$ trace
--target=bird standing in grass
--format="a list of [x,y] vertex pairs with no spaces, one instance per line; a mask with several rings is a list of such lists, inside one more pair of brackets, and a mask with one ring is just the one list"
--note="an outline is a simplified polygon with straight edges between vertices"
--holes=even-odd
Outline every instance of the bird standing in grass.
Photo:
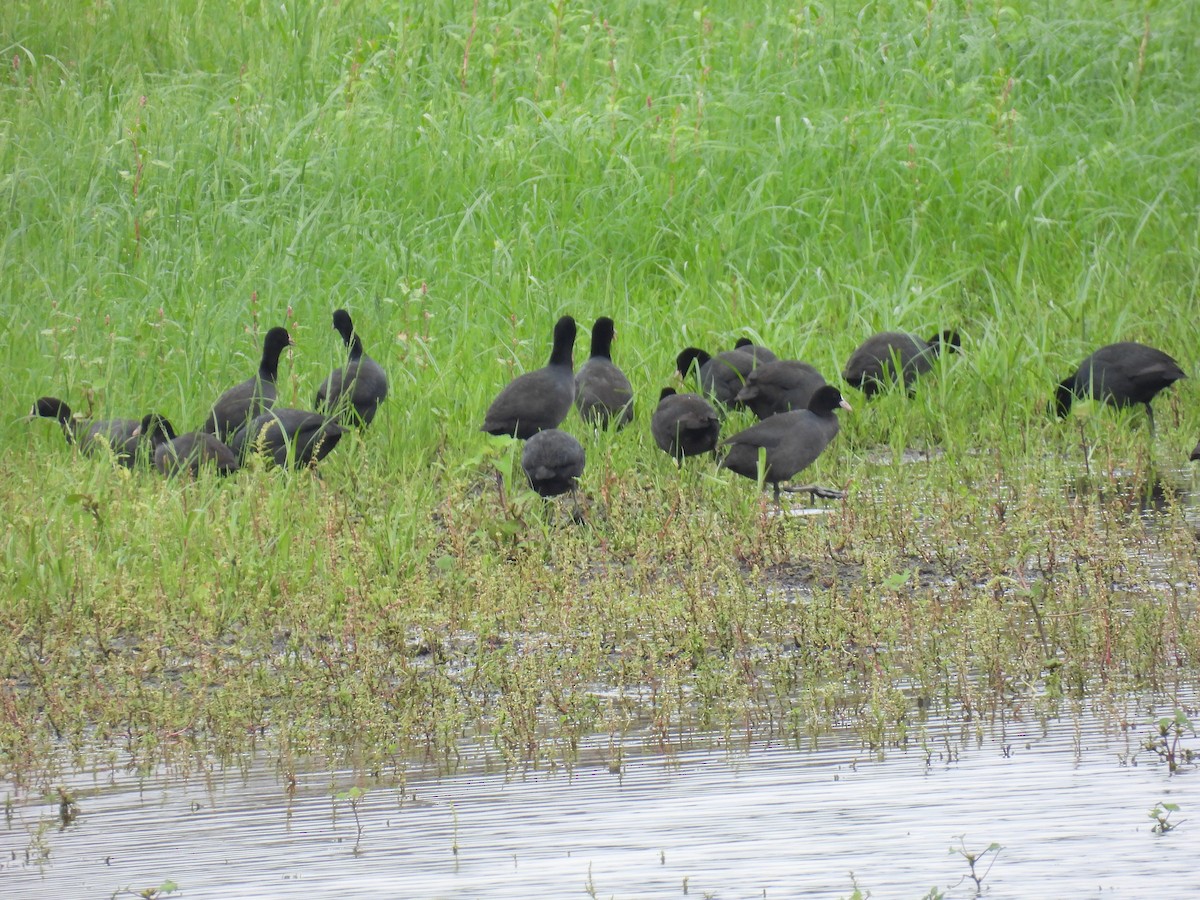
[[780,483],[789,480],[814,462],[838,433],[839,425],[835,412],[838,408],[851,409],[836,387],[825,385],[814,393],[806,409],[776,414],[723,441],[721,446],[726,452],[720,466],[748,478],[758,479],[760,451],[765,451],[765,465],[764,480],[773,486],[775,499],[779,502],[781,489],[791,492],[808,492],[816,496],[835,498],[843,496],[842,492],[814,486],[780,488]]
[[569,434],[558,429],[545,429],[530,437],[523,448],[521,462],[522,468],[532,488],[541,496],[547,498],[574,491],[585,467],[585,452],[579,441]]
[[1090,397],[1116,407],[1125,407],[1140,404],[1145,405],[1151,434],[1155,434],[1151,402],[1158,393],[1186,376],[1176,361],[1163,351],[1137,342],[1119,342],[1101,347],[1084,359],[1077,370],[1057,385],[1054,408],[1059,417],[1066,417],[1075,399]]
[[952,331],[944,331],[925,341],[914,335],[898,332],[885,332],[874,335],[865,341],[852,353],[844,369],[843,378],[847,383],[860,389],[869,399],[887,386],[901,380],[910,394],[918,377],[931,369],[934,361],[944,349],[957,350],[961,344],[958,334]]
[[813,366],[804,362],[793,360],[775,360],[760,365],[750,372],[736,399],[737,403],[750,409],[761,420],[777,413],[805,409],[814,392],[826,383],[826,378]]
[[155,448],[154,463],[159,472],[168,476],[188,471],[194,477],[198,475],[202,468],[210,466],[220,475],[230,474],[239,468],[238,460],[232,449],[212,435],[200,431],[180,435],[169,441],[161,443]]
[[611,346],[616,334],[612,318],[601,317],[592,325],[590,357],[575,375],[575,403],[583,420],[589,424],[603,428],[613,421],[618,429],[629,423],[633,417],[633,393],[629,379],[611,360]]
[[519,376],[503,388],[488,408],[481,430],[496,435],[509,435],[524,440],[545,429],[555,428],[565,420],[574,402],[575,386],[573,371],[573,348],[577,330],[575,320],[569,316],[562,316],[554,327],[552,354],[546,366]]
[[678,393],[670,387],[662,389],[659,403],[652,417],[651,432],[658,447],[674,458],[679,466],[684,458],[710,452],[716,448],[721,426],[717,412],[707,400],[695,393]]
[[758,363],[756,356],[749,348],[724,351],[714,356],[699,348],[689,346],[679,353],[676,360],[677,374],[685,379],[691,369],[696,368],[698,383],[702,393],[727,407],[736,405],[736,397],[743,386],[746,378]]
[[273,408],[252,420],[235,433],[229,446],[243,465],[251,455],[257,453],[265,456],[282,468],[291,464],[296,469],[321,461],[334,449],[347,429],[330,416],[298,409],[286,408]]
[[294,344],[285,328],[276,327],[269,330],[265,336],[262,355],[257,375],[228,389],[220,395],[201,430],[216,435],[221,441],[228,441],[235,432],[249,421],[272,407],[277,399],[276,382],[280,357],[284,349]]
[[61,399],[53,397],[41,397],[35,403],[30,414],[31,418],[42,417],[55,419],[60,425],[68,444],[79,447],[85,454],[96,455],[108,450],[116,461],[126,467],[132,467],[142,456],[151,460],[157,444],[175,437],[174,429],[166,418],[156,413],[148,414],[141,419],[119,418],[90,422],[73,418],[70,407]]
[[335,415],[343,425],[367,427],[373,420],[380,405],[388,393],[388,380],[381,366],[364,353],[362,343],[346,310],[340,309],[333,313],[333,326],[341,336],[350,353],[346,366],[333,371],[317,391],[315,410]]

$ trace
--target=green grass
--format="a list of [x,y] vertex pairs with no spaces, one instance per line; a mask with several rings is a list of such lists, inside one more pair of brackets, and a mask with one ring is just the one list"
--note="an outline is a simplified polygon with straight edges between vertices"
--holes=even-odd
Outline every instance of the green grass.
[[[463,736],[495,744],[514,760],[562,756],[591,731],[758,725],[812,735],[850,711],[872,744],[896,739],[907,684],[949,705],[995,703],[1037,686],[1052,696],[1124,678],[1137,685],[1196,680],[1194,528],[1177,505],[1147,528],[1135,498],[1156,466],[1177,470],[1200,433],[1195,385],[1185,381],[1157,400],[1159,432],[1151,455],[1140,414],[1095,413],[1057,424],[1045,416],[1052,385],[1102,342],[1143,339],[1198,372],[1200,63],[1194,42],[1200,16],[1193,2],[767,4],[616,3],[591,10],[562,3],[384,4],[93,3],[83,12],[12,0],[0,7],[0,325],[3,528],[0,532],[0,745],[18,772],[39,772],[51,742],[128,751],[147,764],[179,750],[242,753],[260,732],[271,746],[377,760],[422,751],[446,756]],[[834,376],[859,340],[886,327],[928,335],[951,326],[963,333],[963,354],[947,358],[914,397],[860,401],[813,478],[851,487],[851,500],[823,518],[776,518],[752,486],[698,461],[679,474],[648,436],[649,412],[683,345],[723,349],[745,334]],[[182,485],[71,454],[52,423],[18,418],[44,393],[101,416],[163,411],[180,429],[198,426],[219,390],[252,374],[266,328],[285,323],[299,344],[280,367],[283,402],[305,407],[341,354],[329,313],[348,307],[370,353],[390,372],[393,395],[370,431],[336,449],[317,478],[266,471]],[[586,441],[587,528],[574,528],[515,481],[513,449],[477,432],[487,403],[513,374],[545,363],[555,318],[616,319],[615,359],[634,382],[639,418],[624,434],[592,437],[573,415],[566,426]],[[898,462],[911,447],[945,451],[926,466]],[[1088,448],[1089,487],[1071,492]]]

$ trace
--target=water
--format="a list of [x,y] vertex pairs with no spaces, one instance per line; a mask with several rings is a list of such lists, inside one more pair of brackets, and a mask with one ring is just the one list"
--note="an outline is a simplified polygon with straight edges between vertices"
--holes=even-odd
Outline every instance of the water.
[[[988,897],[1195,897],[1195,854],[1200,847],[1200,772],[1169,776],[1166,765],[1138,747],[1152,731],[1150,711],[1131,704],[1126,714],[1087,707],[1050,720],[1012,718],[981,730],[942,720],[927,726],[925,749],[891,750],[881,759],[864,750],[851,732],[824,737],[816,750],[754,742],[731,749],[714,736],[694,735],[689,748],[666,756],[630,753],[618,772],[602,761],[555,772],[506,775],[468,764],[452,777],[410,772],[405,787],[368,785],[359,803],[360,838],[348,798],[334,799],[354,782],[348,772],[301,775],[291,796],[270,762],[260,759],[247,773],[225,772],[181,782],[164,777],[140,781],[117,771],[94,773],[70,786],[79,796],[80,816],[59,830],[57,803],[16,803],[1,849],[0,895],[26,898],[107,897],[126,887],[140,891],[172,880],[188,898],[474,898],[587,897],[674,898],[687,897],[740,898],[849,897],[856,883],[873,898],[922,897],[935,887],[949,897],[974,897],[966,860],[952,846],[979,853],[995,841],[1003,846],[982,882]],[[1173,820],[1190,819],[1174,832],[1156,835],[1147,812],[1159,801],[1181,805]],[[41,836],[42,864],[30,850],[39,822],[53,822]],[[596,748],[584,748],[583,759],[600,759]],[[993,858],[989,854],[977,867],[981,876]]]

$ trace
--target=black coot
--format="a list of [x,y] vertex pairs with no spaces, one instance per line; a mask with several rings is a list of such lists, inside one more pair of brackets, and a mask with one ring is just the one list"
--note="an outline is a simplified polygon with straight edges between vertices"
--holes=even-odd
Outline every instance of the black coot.
[[215,435],[223,441],[228,441],[231,435],[250,420],[273,406],[277,397],[276,382],[280,356],[285,348],[293,344],[286,328],[276,327],[269,330],[264,339],[263,351],[257,375],[223,392],[217,400],[201,430]]
[[673,388],[664,388],[661,393],[659,403],[651,419],[651,432],[659,448],[670,455],[681,465],[683,458],[713,451],[716,447],[720,431],[720,419],[712,405],[696,393],[677,393]]
[[[721,446],[726,452],[720,466],[748,478],[758,479],[759,450],[765,450],[766,464],[765,481],[773,485],[775,497],[779,501],[780,482],[787,481],[813,463],[838,432],[839,426],[835,412],[837,408],[851,409],[836,387],[826,385],[816,391],[806,409],[776,414],[723,441]],[[788,488],[789,491],[807,491],[820,496],[833,497],[841,496],[840,492],[808,486]]]
[[123,418],[89,421],[74,418],[68,405],[59,398],[43,397],[36,401],[31,411],[31,417],[42,417],[55,419],[61,427],[68,444],[77,445],[83,452],[94,455],[110,452],[115,460],[126,467],[132,467],[139,457],[139,448],[146,448],[146,457],[151,459],[155,445],[174,436],[174,430],[169,422],[159,414],[149,414],[140,419]]
[[1119,342],[1102,347],[1084,359],[1075,372],[1058,384],[1056,391],[1055,406],[1058,416],[1066,416],[1075,398],[1092,397],[1113,406],[1121,407],[1142,404],[1146,408],[1152,434],[1154,429],[1153,414],[1150,403],[1159,392],[1186,376],[1174,359],[1158,349],[1135,342]]
[[564,421],[574,401],[573,348],[576,335],[576,322],[569,316],[562,316],[555,325],[552,352],[548,365],[521,375],[505,386],[489,407],[481,430],[496,435],[507,435],[522,439],[528,439],[539,431],[556,427]]
[[521,464],[532,488],[543,497],[553,497],[576,489],[578,479],[583,473],[585,465],[585,451],[574,437],[558,429],[545,429],[529,437],[523,449]]
[[852,354],[845,367],[843,378],[847,383],[862,390],[869,399],[888,385],[897,382],[897,372],[910,394],[917,377],[931,369],[934,361],[943,349],[956,350],[960,345],[959,335],[951,331],[944,331],[925,341],[914,335],[898,332],[885,332],[874,335],[861,344]]
[[677,372],[681,378],[686,378],[691,369],[695,367],[701,392],[725,406],[735,406],[737,395],[743,386],[746,378],[756,365],[755,355],[745,350],[724,351],[714,356],[699,348],[689,346],[678,354],[676,361]]
[[346,366],[335,370],[318,389],[315,406],[318,411],[336,415],[343,424],[365,426],[371,423],[381,403],[388,395],[388,379],[378,363],[364,353],[361,341],[346,310],[341,309],[333,312],[333,325],[349,349],[349,358]]
[[186,471],[195,476],[205,467],[211,467],[220,475],[230,474],[239,468],[238,460],[232,449],[212,435],[205,432],[197,431],[181,435],[159,445],[154,452],[154,464],[163,475],[175,475]]
[[804,362],[793,360],[777,360],[759,365],[750,373],[736,399],[739,404],[749,408],[761,420],[777,413],[805,409],[816,390],[826,384],[826,378],[813,366]]
[[320,461],[334,449],[347,429],[330,416],[293,408],[274,408],[255,418],[236,432],[228,445],[243,464],[254,452],[263,455],[282,467],[290,464],[297,469]]
[[633,394],[631,384],[623,372],[611,360],[611,346],[616,333],[612,318],[601,317],[592,325],[590,357],[575,375],[575,404],[584,422],[604,428],[613,421],[619,429],[629,423],[633,416]]

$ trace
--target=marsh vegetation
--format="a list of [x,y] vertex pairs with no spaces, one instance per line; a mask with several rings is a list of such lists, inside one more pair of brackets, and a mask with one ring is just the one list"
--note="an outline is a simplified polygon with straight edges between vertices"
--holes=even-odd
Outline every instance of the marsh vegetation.
[[[140,1],[67,13],[17,1],[1,7],[0,149],[3,407],[0,429],[0,752],[11,797],[51,795],[74,771],[98,764],[176,775],[268,756],[285,786],[311,763],[398,780],[414,761],[450,774],[480,753],[507,771],[577,765],[581,747],[607,737],[616,769],[629,745],[668,749],[692,731],[812,748],[845,727],[876,757],[920,745],[926,713],[978,725],[1015,706],[1052,716],[1065,704],[1142,695],[1194,722],[1200,639],[1195,610],[1200,568],[1188,454],[1199,436],[1200,68],[1197,4],[1074,1],[1031,8],[969,3],[614,5],[204,3],[161,7]],[[962,352],[940,355],[913,392],[886,391],[869,403],[849,387],[839,437],[803,477],[848,491],[846,500],[782,503],[698,456],[678,468],[650,436],[650,414],[683,346],[729,348],[742,336],[815,366],[833,383],[855,346],[876,330],[934,334],[957,330]],[[56,423],[20,419],[36,397],[56,394],[93,419],[163,412],[184,432],[200,426],[221,389],[253,373],[266,330],[283,325],[296,342],[279,363],[279,405],[305,407],[347,351],[328,322],[343,307],[391,386],[369,430],[349,432],[315,475],[253,464],[231,478],[164,479],[69,450]],[[518,443],[479,432],[490,399],[516,375],[544,365],[555,320],[615,320],[613,356],[634,387],[635,421],[617,433],[593,430],[573,412],[564,425],[587,449],[577,513],[527,489]],[[1191,376],[1156,398],[1153,436],[1143,413],[1078,402],[1063,422],[1049,414],[1056,384],[1098,345],[1136,339],[1168,351]],[[1196,735],[1181,725],[1162,740],[1181,764]],[[743,411],[725,419],[727,435],[754,420]]]

